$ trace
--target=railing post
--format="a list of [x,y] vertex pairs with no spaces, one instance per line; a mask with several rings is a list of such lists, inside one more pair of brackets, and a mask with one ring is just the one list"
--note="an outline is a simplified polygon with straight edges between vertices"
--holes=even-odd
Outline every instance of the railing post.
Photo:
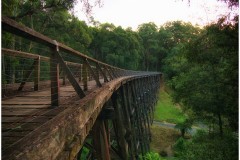
[[82,78],[84,91],[87,91],[88,89],[88,83],[87,85],[88,77],[88,73],[86,64],[84,62],[82,69]]
[[39,89],[40,75],[40,57],[39,55],[37,59],[35,59],[36,63],[34,63],[34,91],[38,91]]
[[103,77],[104,78],[104,82],[108,82],[108,81],[107,77],[105,73],[102,69],[99,63],[96,63],[96,69],[99,70]]
[[86,59],[85,58],[84,62],[86,65],[88,69],[91,74],[90,74],[94,79],[95,80],[98,87],[101,87],[102,86],[99,80],[91,66],[88,60]]
[[59,64],[56,56],[57,48],[51,48],[50,63],[50,72],[51,88],[51,106],[54,107],[59,106],[59,93],[60,89],[59,80]]
[[82,65],[80,65],[79,70],[79,76],[78,79],[79,77],[79,82],[83,81],[82,80]]
[[[63,69],[63,68],[62,66],[62,71],[61,71],[63,75],[63,85],[66,85],[66,74]],[[67,65],[67,62],[64,63]]]
[[111,73],[110,69],[106,66],[104,66],[105,70],[107,71],[111,81],[112,80],[114,79],[112,74]]

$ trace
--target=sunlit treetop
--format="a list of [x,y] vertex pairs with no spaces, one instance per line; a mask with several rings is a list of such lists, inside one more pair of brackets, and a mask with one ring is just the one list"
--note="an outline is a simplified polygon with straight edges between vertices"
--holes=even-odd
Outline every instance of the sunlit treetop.
[[[2,14],[9,17],[13,19],[20,19],[26,16],[30,16],[34,14],[37,14],[42,12],[47,13],[54,12],[58,10],[66,10],[71,11],[78,1],[79,0],[14,0],[10,1],[8,0],[2,0]],[[83,8],[81,8],[84,13],[89,17],[92,13],[92,8],[96,6],[102,7],[102,0],[96,0],[92,2],[89,1],[91,0],[80,0],[81,3],[83,3]]]

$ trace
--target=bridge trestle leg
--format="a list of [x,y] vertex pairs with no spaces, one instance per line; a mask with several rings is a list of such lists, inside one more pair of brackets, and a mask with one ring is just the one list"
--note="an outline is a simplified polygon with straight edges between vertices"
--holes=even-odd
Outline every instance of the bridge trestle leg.
[[120,154],[121,155],[123,160],[128,160],[128,144],[125,138],[126,130],[124,126],[124,121],[123,112],[119,102],[119,97],[120,97],[119,93],[114,93],[112,97],[112,100],[115,113],[115,119],[113,121],[115,133],[117,137],[116,138],[118,142],[118,146]]
[[93,146],[94,150],[93,155],[94,153],[94,158],[98,160],[110,160],[110,152],[109,137],[109,133],[106,129],[106,127],[104,121],[105,120],[97,119],[94,125],[92,130],[93,142]]

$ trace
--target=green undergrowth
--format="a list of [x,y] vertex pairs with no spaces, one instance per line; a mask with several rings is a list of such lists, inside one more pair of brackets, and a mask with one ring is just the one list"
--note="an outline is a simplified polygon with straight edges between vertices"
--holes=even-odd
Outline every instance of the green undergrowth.
[[154,116],[154,120],[159,121],[171,123],[178,123],[183,122],[186,118],[186,117],[181,110],[181,108],[177,105],[172,102],[172,98],[171,97],[164,89],[164,87],[160,89],[160,96],[159,94],[160,99],[159,99],[155,108]]

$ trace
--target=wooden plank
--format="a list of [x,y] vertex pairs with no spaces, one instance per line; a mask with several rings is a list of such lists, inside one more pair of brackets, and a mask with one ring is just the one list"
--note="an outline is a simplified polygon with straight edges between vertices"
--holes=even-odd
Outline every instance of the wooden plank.
[[23,137],[27,135],[27,134],[31,132],[32,131],[21,131],[9,130],[11,131],[3,132],[2,133],[2,137],[4,138],[7,137],[5,138],[9,137],[7,138],[18,137]]
[[2,132],[4,132],[10,130],[14,130],[19,131],[17,130],[24,131],[31,131],[42,125],[44,123],[8,123],[4,122],[6,123],[2,123]]
[[11,123],[9,122],[14,123],[18,123],[22,122],[23,123],[28,123],[26,122],[30,123],[34,123],[38,122],[36,123],[46,122],[51,119],[53,118],[49,116],[50,117],[46,116],[33,116],[31,117],[2,117],[2,121],[3,123],[6,122]]
[[51,102],[37,101],[39,102],[28,102],[14,101],[15,102],[9,101],[2,101],[2,104],[5,105],[5,104],[10,105],[51,105]]
[[36,115],[40,115],[44,113],[45,112],[50,111],[50,109],[23,109],[15,108],[13,109],[2,109],[2,116],[23,116]]
[[70,87],[72,88],[61,88],[61,93],[62,91],[69,92],[75,92],[74,88]]
[[24,137],[5,137],[3,138],[2,139],[2,150],[3,150],[11,146],[22,138]]
[[9,32],[20,36],[23,37],[27,38],[31,40],[48,46],[51,47],[55,46],[53,40],[25,26],[20,24],[15,21],[4,16],[2,16],[2,29]]
[[20,122],[25,119],[27,118],[23,117],[4,117],[2,114],[2,120],[3,124],[5,122],[12,122],[10,123],[16,122]]
[[17,97],[20,96],[18,97],[27,96],[33,96],[37,95],[38,97],[38,95],[45,96],[50,96],[51,95],[51,91],[50,88],[47,88],[47,90],[44,90],[32,92],[26,92],[30,94],[27,94],[17,95]]
[[52,99],[49,97],[43,96],[45,97],[41,96],[23,96],[21,97],[14,97],[9,99],[3,100],[3,102],[8,101],[40,101],[38,100],[45,101],[49,101]]
[[39,98],[43,97],[41,98],[49,98],[50,100],[50,91],[49,94],[43,94],[45,93],[39,94],[35,94],[21,95],[16,95],[16,97],[24,97],[29,98],[33,97],[37,98],[41,97]]
[[40,56],[41,61],[44,61],[49,62],[50,60],[50,58],[48,57],[37,55],[39,54],[33,54],[25,52],[13,50],[4,48],[2,48],[2,52],[3,54],[7,54],[11,56],[15,56],[27,58],[32,59],[38,59],[39,56]]
[[22,109],[43,109],[48,108],[51,106],[49,105],[44,105],[46,104],[42,105],[17,105],[11,104],[13,105],[4,104],[3,106],[2,104],[2,109],[15,109],[13,108]]

